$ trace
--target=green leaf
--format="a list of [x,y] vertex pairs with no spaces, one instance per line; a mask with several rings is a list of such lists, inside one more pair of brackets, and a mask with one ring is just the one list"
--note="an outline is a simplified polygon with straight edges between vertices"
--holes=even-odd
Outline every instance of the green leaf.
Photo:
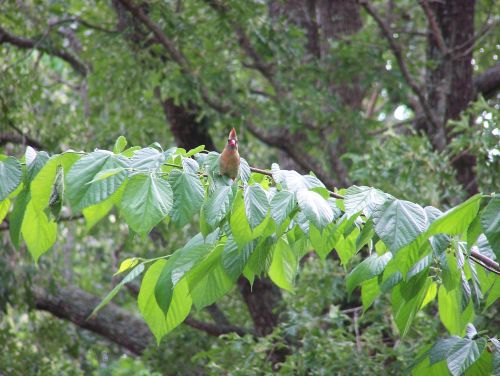
[[302,190],[306,191],[312,188],[316,188],[318,187],[325,188],[324,184],[318,179],[314,176],[310,175],[301,175],[297,172],[292,170],[280,170],[279,166],[275,162],[272,165],[272,174],[273,178],[276,182],[281,184],[288,190],[295,193]]
[[8,197],[20,184],[22,179],[22,172],[21,165],[15,158],[11,157],[6,157],[0,160],[0,201],[2,201]]
[[135,257],[131,257],[133,258],[128,258],[121,262],[121,263],[118,270],[114,275],[115,276],[121,273],[134,267],[139,263],[139,259]]
[[68,170],[79,158],[79,155],[72,153],[63,153],[65,154],[56,155],[50,158],[32,181],[30,185],[33,204],[39,211],[44,210],[49,204],[50,199],[53,192],[54,183],[56,182],[58,167],[62,166],[64,170]]
[[165,315],[155,299],[155,287],[159,277],[167,261],[163,260],[159,260],[150,266],[143,279],[138,298],[138,303],[139,309],[149,327],[159,344],[163,336],[182,323],[189,313],[192,303],[192,301],[186,280],[182,280],[175,286],[167,314]]
[[119,136],[115,142],[113,149],[113,152],[116,154],[122,153],[127,145],[127,141],[125,137],[122,135],[120,136]]
[[276,193],[271,200],[270,204],[270,208],[271,218],[274,220],[278,227],[282,225],[295,208],[296,202],[294,193],[284,190]]
[[27,205],[22,224],[21,231],[29,251],[37,264],[40,256],[52,247],[56,240],[57,234],[57,225],[54,221],[49,221],[44,211],[40,211],[35,208],[31,201]]
[[232,289],[235,284],[234,280],[228,276],[223,267],[222,262],[222,253],[224,249],[224,244],[219,244],[200,262],[188,273],[187,278],[193,302],[198,310],[213,303]]
[[85,217],[87,230],[91,229],[102,219],[108,214],[113,207],[114,201],[113,203],[112,196],[104,201],[94,205],[84,208],[82,211],[83,216]]
[[205,150],[205,145],[201,145],[197,147],[188,151],[185,156],[187,158],[188,158],[195,155],[196,154],[204,150]]
[[202,258],[208,254],[210,249],[213,248],[212,244],[204,243],[202,236],[194,236],[185,246],[174,253],[165,265],[158,279],[155,289],[155,296],[158,304],[165,314],[167,313],[170,306],[174,288],[184,275],[192,269]]
[[206,222],[213,228],[217,227],[220,222],[226,215],[230,209],[231,203],[231,186],[222,186],[217,188],[204,204],[203,209],[205,217]]
[[[94,309],[89,317],[89,318],[95,316],[97,313],[99,311],[111,301],[125,284],[130,282],[140,275],[144,270],[145,268],[143,263],[138,265],[114,287],[98,305]],[[123,261],[117,274],[127,270],[133,267],[139,261],[136,259],[128,259]]]
[[459,335],[464,331],[466,325],[462,325],[461,312],[461,290],[457,287],[449,291],[445,287],[444,285],[440,285],[438,292],[438,296],[439,316],[441,321],[450,334]]
[[30,201],[31,197],[30,191],[26,188],[24,188],[17,197],[14,202],[13,209],[9,216],[9,234],[12,242],[16,249],[19,249],[19,244],[21,232],[21,228],[25,214],[26,208]]
[[340,231],[337,231],[338,227],[335,223],[331,223],[321,231],[314,226],[310,226],[309,237],[312,245],[317,253],[321,259],[325,260],[328,254],[333,250],[341,236],[342,236]]
[[276,285],[288,291],[292,292],[295,278],[298,268],[298,258],[286,240],[279,238],[275,248],[271,265],[268,272],[271,279]]
[[158,170],[163,162],[165,161],[165,155],[161,152],[156,149],[151,147],[147,147],[136,151],[130,160],[130,167],[145,172],[149,170]]
[[363,313],[372,305],[376,298],[380,293],[380,289],[378,281],[378,277],[374,277],[361,283],[361,297],[363,308]]
[[376,276],[377,276],[383,272],[387,264],[392,258],[392,254],[388,252],[381,256],[376,255],[378,254],[373,254],[366,259],[354,268],[348,275],[346,281],[348,293],[351,294],[354,289],[363,282]]
[[345,211],[349,217],[361,211],[368,217],[370,217],[375,208],[382,205],[389,197],[386,193],[374,188],[363,186],[352,186],[346,190],[344,202]]
[[344,235],[340,235],[335,247],[341,261],[341,264],[345,267],[354,255],[356,252],[356,240],[361,231],[357,227],[356,226],[346,238]]
[[327,226],[332,220],[333,222],[334,214],[330,206],[326,200],[319,194],[313,191],[303,190],[297,191],[297,198],[298,204],[307,219],[316,226],[320,230]]
[[481,199],[481,195],[475,195],[463,203],[449,210],[436,219],[429,227],[427,233],[429,235],[433,235],[442,233],[452,235],[461,234],[465,232],[476,216],[479,209]]
[[0,202],[0,223],[2,223],[8,212],[10,207],[11,201],[8,199],[4,199],[4,200]]
[[169,175],[168,179],[173,191],[173,205],[171,214],[172,222],[179,227],[182,227],[191,221],[193,215],[199,211],[203,204],[205,192],[204,188],[199,178],[195,175],[189,174],[179,170],[173,170]]
[[107,179],[115,175],[124,171],[126,169],[123,167],[119,167],[117,168],[108,169],[98,172],[96,175],[93,180],[85,184],[90,184]]
[[49,160],[49,156],[46,152],[42,151],[41,152],[37,152],[32,149],[34,153],[34,159],[33,159],[28,162],[28,158],[26,161],[27,170],[26,181],[26,182],[30,182],[39,172],[47,162]]
[[250,167],[248,163],[244,158],[240,158],[240,169],[239,171],[241,180],[245,183],[248,183],[249,179],[250,181],[251,172]]
[[126,163],[122,157],[106,151],[98,150],[83,157],[74,164],[69,172],[66,176],[67,195],[74,210],[79,210],[103,201],[114,193],[120,186],[126,178],[126,173],[122,171],[106,179],[89,184],[102,171],[118,168],[126,167]]
[[241,275],[255,248],[255,242],[251,242],[245,245],[240,249],[237,244],[234,240],[232,235],[228,237],[228,238],[223,250],[222,257],[222,261],[224,269],[228,275],[231,279],[235,280]]
[[237,193],[233,203],[231,216],[230,217],[230,222],[231,232],[234,240],[239,246],[243,246],[251,241],[254,237],[246,216],[245,209],[243,198],[243,193],[240,189]]
[[266,191],[258,184],[256,184],[247,187],[244,194],[245,210],[248,221],[251,228],[253,230],[260,224],[261,224],[266,217],[269,210],[269,203]]
[[375,231],[393,253],[395,253],[416,239],[419,235],[425,231],[428,225],[427,215],[422,207],[409,201],[399,200],[390,200],[373,212],[373,221],[375,225]]
[[500,196],[497,195],[493,197],[484,210],[481,216],[481,225],[488,240],[489,244],[494,251],[498,261],[500,258]]
[[423,300],[426,295],[428,289],[432,282],[431,278],[427,278],[426,274],[422,274],[409,281],[403,281],[396,285],[393,289],[391,297],[394,319],[397,325],[401,335],[401,337],[405,337],[417,312],[420,308]]
[[121,208],[124,214],[125,218],[131,229],[140,234],[148,234],[154,226],[167,217],[172,207],[173,193],[169,183],[165,180],[154,175],[141,175],[134,175],[128,182],[125,188],[121,201]]
[[477,360],[478,360],[486,346],[486,341],[481,338],[477,340],[471,340],[467,338],[461,338],[453,344],[453,345],[447,353],[446,360],[449,370],[453,376],[459,376]]

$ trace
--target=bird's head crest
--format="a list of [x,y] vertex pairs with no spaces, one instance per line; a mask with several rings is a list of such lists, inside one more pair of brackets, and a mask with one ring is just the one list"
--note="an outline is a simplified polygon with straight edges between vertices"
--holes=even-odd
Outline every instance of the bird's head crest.
[[228,141],[228,145],[232,147],[234,147],[236,146],[238,141],[235,129],[233,127],[231,131],[229,134]]

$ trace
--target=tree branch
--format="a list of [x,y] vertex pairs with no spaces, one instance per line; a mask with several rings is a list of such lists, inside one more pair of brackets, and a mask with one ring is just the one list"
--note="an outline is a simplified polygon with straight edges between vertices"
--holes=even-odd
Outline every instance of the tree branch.
[[148,346],[154,343],[153,337],[146,324],[140,319],[135,317],[127,311],[112,303],[103,308],[95,317],[87,320],[93,309],[100,303],[100,299],[86,292],[75,287],[58,287],[53,294],[39,287],[33,287],[33,292],[35,303],[35,308],[49,312],[55,316],[72,322],[82,328],[92,331],[125,348],[134,354],[140,355]]
[[436,44],[443,54],[443,55],[447,55],[449,52],[447,47],[440,29],[433,13],[427,1],[428,0],[419,0],[419,4],[420,4],[425,14],[429,24],[429,27],[436,42]]
[[495,63],[497,64],[478,75],[474,79],[474,84],[476,93],[482,94],[486,98],[490,98],[494,96],[500,89],[500,62]]
[[43,37],[38,40],[27,39],[27,38],[17,36],[10,33],[0,26],[0,44],[8,43],[22,49],[28,49],[26,50],[37,49],[50,55],[58,57],[70,64],[77,73],[84,77],[88,74],[88,67],[76,57],[69,52],[63,49],[58,49],[45,46],[41,43],[44,37]]
[[438,123],[431,108],[426,99],[422,89],[412,78],[409,71],[404,58],[401,46],[396,42],[393,36],[393,33],[390,27],[382,18],[368,0],[358,0],[359,2],[376,22],[387,40],[388,40],[390,49],[391,49],[395,57],[401,72],[405,80],[417,97],[420,104],[426,116],[426,119],[437,129],[439,129]]

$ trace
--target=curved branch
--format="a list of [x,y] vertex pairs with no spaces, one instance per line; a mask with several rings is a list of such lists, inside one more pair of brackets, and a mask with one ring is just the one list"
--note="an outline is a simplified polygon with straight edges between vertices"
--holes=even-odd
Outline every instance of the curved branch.
[[26,49],[28,50],[35,49],[60,58],[70,64],[76,72],[85,77],[88,72],[87,66],[71,53],[63,49],[59,49],[42,45],[40,40],[34,40],[14,35],[9,32],[0,26],[0,44],[8,43],[22,49]]
[[474,84],[476,92],[482,95],[486,98],[490,98],[494,96],[500,89],[500,63],[497,64],[478,75],[474,79]]

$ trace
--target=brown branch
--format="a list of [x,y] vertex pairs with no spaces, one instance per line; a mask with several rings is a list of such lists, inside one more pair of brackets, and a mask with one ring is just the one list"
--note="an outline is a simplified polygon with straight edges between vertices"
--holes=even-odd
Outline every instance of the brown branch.
[[425,14],[429,24],[430,29],[438,47],[443,54],[443,55],[447,55],[449,52],[445,42],[441,31],[434,15],[431,9],[427,0],[419,0],[419,4],[420,4]]
[[474,78],[474,84],[476,93],[482,94],[485,98],[490,98],[494,96],[500,89],[500,62],[497,62],[496,64]]
[[423,91],[411,76],[411,75],[405,61],[401,47],[395,40],[390,26],[386,23],[368,0],[358,0],[359,2],[376,22],[387,40],[388,40],[389,46],[395,57],[399,68],[405,80],[417,97],[420,104],[426,116],[426,118],[436,129],[440,128],[432,110],[424,95]]
[[476,251],[471,251],[470,258],[474,261],[488,270],[498,275],[500,275],[500,265],[496,262],[488,257],[483,255]]
[[147,326],[141,319],[137,318],[129,312],[112,303],[103,308],[96,316],[91,319],[87,320],[94,307],[99,304],[100,298],[94,296],[86,292],[75,287],[56,287],[55,292],[50,292],[38,287],[33,287],[33,292],[35,307],[37,309],[47,311],[55,316],[72,322],[78,326],[96,333],[121,346],[133,353],[139,355],[150,345],[154,343],[152,335]]
[[56,48],[43,45],[42,41],[43,37],[39,40],[34,40],[14,35],[10,33],[0,26],[0,44],[8,43],[22,49],[30,50],[35,49],[60,58],[70,64],[76,72],[85,77],[88,72],[88,67],[76,57],[69,52],[63,49],[56,49]]

